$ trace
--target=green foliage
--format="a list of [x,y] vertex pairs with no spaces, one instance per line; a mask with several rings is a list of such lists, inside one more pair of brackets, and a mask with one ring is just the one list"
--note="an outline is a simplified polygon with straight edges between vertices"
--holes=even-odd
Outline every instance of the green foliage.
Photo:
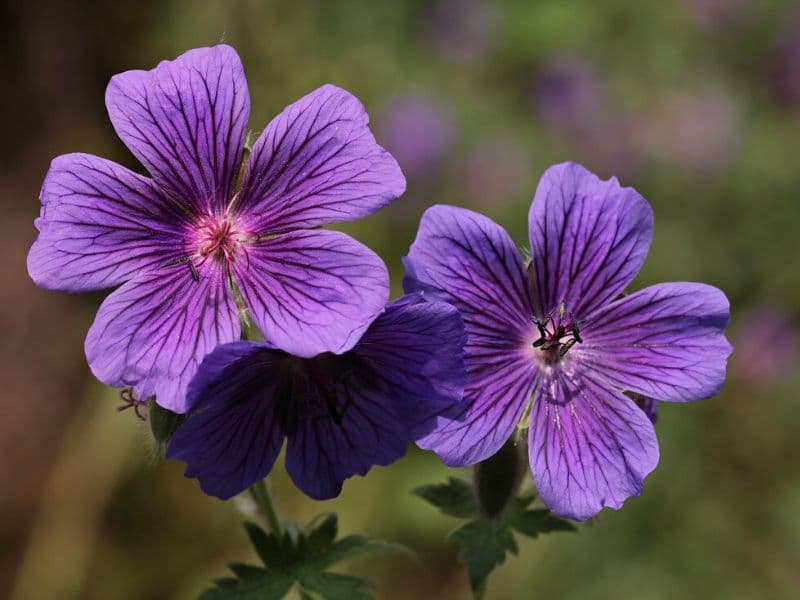
[[481,588],[492,570],[504,562],[507,552],[518,554],[518,548],[513,531],[534,538],[540,534],[558,531],[577,531],[573,524],[554,515],[545,508],[534,509],[528,508],[536,498],[533,494],[524,495],[513,499],[502,512],[490,518],[480,511],[473,487],[466,481],[451,477],[446,483],[421,486],[411,492],[438,508],[443,514],[471,520],[450,533],[449,538],[462,544],[459,558],[467,568],[472,589],[476,591]]
[[215,587],[207,590],[201,594],[198,600],[278,600],[284,597],[295,584],[307,595],[327,600],[369,600],[373,598],[369,590],[374,586],[371,582],[362,578],[350,575],[328,572],[327,568],[336,563],[359,554],[374,552],[407,551],[402,546],[368,538],[364,535],[354,534],[336,540],[338,531],[337,516],[333,514],[322,514],[301,529],[294,523],[284,522],[284,531],[279,535],[268,533],[256,524],[248,522],[244,524],[246,532],[263,566],[255,566],[242,563],[232,563],[228,566],[235,576],[216,580]]

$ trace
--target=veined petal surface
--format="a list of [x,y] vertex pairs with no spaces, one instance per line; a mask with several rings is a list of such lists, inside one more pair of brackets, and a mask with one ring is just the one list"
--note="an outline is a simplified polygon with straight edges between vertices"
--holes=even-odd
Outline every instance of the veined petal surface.
[[725,380],[727,359],[733,349],[723,333],[729,319],[729,303],[723,292],[713,286],[697,283],[666,283],[651,286],[616,301],[590,315],[582,331],[584,342],[570,350],[581,363],[601,375],[616,387],[635,392],[660,401],[691,401],[710,397],[719,392]]
[[641,494],[644,479],[657,465],[659,454],[654,428],[648,416],[630,399],[594,377],[574,373],[568,374],[560,370],[542,374],[536,388],[529,429],[529,460],[538,492],[543,502],[557,515],[578,520],[585,520],[595,515],[604,507],[619,509],[627,498]]
[[241,60],[234,49],[224,44],[208,48],[193,49],[170,61],[163,61],[151,71],[133,70],[113,76],[106,91],[106,104],[111,121],[118,135],[169,196],[196,214],[219,214],[230,200],[241,160],[250,107],[249,94]]
[[352,238],[340,232],[323,230],[305,231],[301,230],[279,235],[248,246],[242,256],[234,265],[234,271],[243,296],[255,322],[270,342],[286,352],[302,357],[311,357],[324,352],[340,354],[352,348],[370,324],[384,309],[389,293],[389,277],[385,264],[374,252]]
[[132,386],[139,399],[146,399],[154,395],[160,405],[180,414],[187,410],[186,397],[187,388],[201,360],[219,344],[236,341],[240,334],[238,312],[228,284],[224,266],[212,259],[197,267],[198,280],[194,280],[188,264],[177,264],[144,274],[131,280],[108,296],[101,306],[86,338],[85,349],[90,368],[100,381],[114,387]]
[[286,355],[265,345],[246,342],[235,342],[219,346],[204,359],[198,373],[189,386],[188,405],[191,415],[176,431],[167,450],[167,458],[187,462],[186,477],[197,477],[204,492],[222,499],[230,498],[262,479],[269,473],[282,447],[284,436],[280,421],[276,393],[276,384],[280,379],[280,370]]
[[616,178],[604,181],[574,162],[549,167],[540,180],[529,215],[529,235],[531,244],[533,297],[537,316],[542,317],[558,308],[562,301],[578,320],[617,297],[640,271],[650,246],[653,227],[653,213],[647,201],[632,188],[621,187]]
[[377,143],[368,126],[368,116],[361,103],[350,93],[332,85],[325,85],[290,105],[269,124],[254,145],[249,160],[249,167],[237,205],[239,212],[247,216],[252,228],[260,233],[272,233],[358,219],[370,215],[403,194],[406,185],[404,177],[395,159]]
[[529,354],[529,345],[536,338],[531,309],[526,272],[519,252],[506,232],[491,220],[473,211],[447,206],[435,206],[424,213],[417,237],[404,261],[407,273],[404,283],[407,292],[418,291],[429,297],[449,302],[459,310],[468,334],[466,353],[467,381],[463,403],[441,418],[436,428],[417,442],[421,447],[435,451],[446,464],[453,466],[473,464],[494,454],[510,436],[520,418],[534,384],[535,366]]
[[118,285],[135,275],[165,265],[182,253],[182,229],[186,223],[186,217],[178,207],[167,198],[155,183],[113,162],[92,155],[75,153],[57,157],[52,163],[41,189],[41,215],[35,222],[39,235],[28,255],[28,270],[32,279],[41,287],[69,291],[95,290]]

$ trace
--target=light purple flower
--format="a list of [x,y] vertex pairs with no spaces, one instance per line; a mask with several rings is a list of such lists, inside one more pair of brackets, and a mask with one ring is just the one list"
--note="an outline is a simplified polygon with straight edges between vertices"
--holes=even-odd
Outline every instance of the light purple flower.
[[401,457],[412,440],[429,432],[439,414],[461,401],[465,376],[463,355],[466,332],[457,310],[449,304],[423,302],[417,294],[393,302],[371,325],[355,347],[343,355],[323,354],[313,358],[297,358],[264,343],[238,342],[217,347],[203,362],[189,389],[189,418],[176,430],[166,456],[187,462],[186,476],[198,478],[204,492],[225,499],[238,493],[269,474],[284,442],[287,437],[286,468],[297,486],[316,500],[338,496],[343,480],[355,474],[365,474],[372,465],[388,465]]
[[417,93],[408,93],[391,98],[385,110],[380,125],[381,137],[387,148],[398,161],[404,172],[410,177],[422,177],[432,172],[452,145],[455,129],[452,115],[445,104],[433,95]]
[[221,45],[190,51],[149,71],[129,71],[113,77],[105,93],[109,116],[119,136],[153,176],[150,180],[108,160],[85,154],[69,154],[55,158],[42,186],[38,237],[28,256],[29,275],[42,287],[74,292],[120,286],[102,303],[85,345],[92,372],[108,386],[133,386],[139,398],[157,397],[159,405],[183,413],[186,388],[201,359],[217,345],[239,339],[240,327],[234,285],[260,329],[274,345],[300,356],[349,351],[388,299],[388,275],[384,263],[369,249],[342,233],[316,229],[321,225],[360,218],[386,205],[405,191],[405,181],[394,159],[374,141],[363,106],[348,92],[327,84],[290,105],[267,126],[252,148],[242,182],[238,184],[250,104],[241,61],[233,48]]
[[513,433],[530,402],[529,461],[541,498],[557,514],[583,521],[607,506],[618,509],[629,496],[640,494],[645,476],[657,466],[659,453],[653,425],[647,415],[624,392],[633,392],[657,401],[684,402],[714,396],[723,384],[730,347],[723,333],[729,317],[729,302],[719,289],[699,283],[657,284],[622,298],[621,293],[641,269],[651,241],[654,215],[647,201],[631,188],[622,188],[615,178],[604,182],[577,164],[568,163],[549,168],[540,181],[529,217],[529,232],[533,259],[527,266],[507,233],[490,219],[469,210],[436,205],[424,214],[417,237],[405,261],[407,271],[406,288],[455,304],[467,327],[465,404],[417,442],[421,447],[434,450],[448,466],[472,465],[493,455]]

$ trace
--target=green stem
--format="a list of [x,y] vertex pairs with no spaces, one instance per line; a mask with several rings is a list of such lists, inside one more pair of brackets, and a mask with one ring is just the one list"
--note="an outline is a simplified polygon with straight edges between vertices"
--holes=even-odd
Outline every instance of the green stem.
[[260,480],[249,489],[250,493],[258,508],[265,520],[270,530],[275,536],[282,536],[282,529],[270,494],[264,480]]
[[488,585],[487,586],[488,577],[476,588],[473,590],[473,594],[474,600],[484,600],[486,593]]

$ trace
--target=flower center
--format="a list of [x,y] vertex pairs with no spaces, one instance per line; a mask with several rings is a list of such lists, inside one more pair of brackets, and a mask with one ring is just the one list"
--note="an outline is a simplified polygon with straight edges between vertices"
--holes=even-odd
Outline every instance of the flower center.
[[559,362],[575,344],[583,342],[580,332],[580,327],[586,322],[576,319],[567,308],[566,304],[563,300],[557,310],[555,309],[541,319],[533,316],[533,321],[537,326],[540,338],[532,342],[533,348],[540,350],[545,363],[552,364]]
[[357,363],[327,354],[310,359],[291,359],[278,384],[278,417],[285,432],[289,435],[295,433],[299,424],[307,420],[330,419],[336,426],[340,425],[352,401],[352,396],[356,383],[355,370],[360,367]]
[[233,261],[237,250],[240,244],[237,238],[238,231],[236,231],[231,220],[226,217],[219,219],[210,220],[202,224],[199,229],[199,242],[198,253],[202,259],[213,257],[221,261]]

